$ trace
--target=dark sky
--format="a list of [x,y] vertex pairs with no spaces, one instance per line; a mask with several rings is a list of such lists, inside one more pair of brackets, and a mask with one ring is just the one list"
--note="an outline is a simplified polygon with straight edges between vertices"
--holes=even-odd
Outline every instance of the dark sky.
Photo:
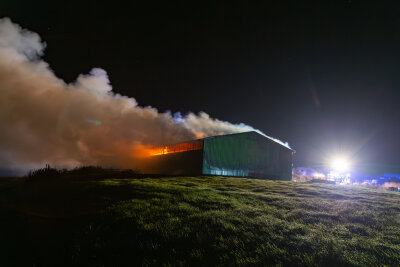
[[23,27],[39,33],[48,46],[44,58],[59,77],[68,82],[74,81],[80,73],[86,73],[93,67],[103,67],[108,73],[115,91],[135,98],[143,106],[150,105],[162,111],[169,110],[173,112],[204,111],[214,117],[236,123],[243,122],[261,130],[267,134],[288,142],[296,151],[295,166],[319,166],[329,157],[337,153],[349,154],[360,168],[372,168],[380,172],[400,172],[400,90],[400,52],[400,6],[377,0],[372,5],[366,1],[318,1],[324,4],[277,1],[266,1],[262,4],[254,4],[249,1],[179,1],[165,1],[164,5],[151,1],[136,2],[132,1],[36,1],[2,0],[0,4],[0,17],[7,16]]

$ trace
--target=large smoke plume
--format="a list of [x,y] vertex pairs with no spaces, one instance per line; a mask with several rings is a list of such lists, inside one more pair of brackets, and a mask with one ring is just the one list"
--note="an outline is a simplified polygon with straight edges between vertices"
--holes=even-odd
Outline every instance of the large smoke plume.
[[167,143],[174,143],[207,136],[256,130],[244,124],[235,124],[210,118],[207,114],[202,112],[197,115],[192,113],[183,116],[174,116],[169,113],[159,113],[155,108],[139,106],[134,98],[113,93],[107,74],[103,69],[95,68],[88,74],[79,75],[74,83],[68,84],[56,77],[46,62],[40,59],[43,54],[45,45],[37,34],[24,29],[13,23],[7,18],[2,18],[0,24],[0,168],[30,168],[43,165],[47,163],[66,167],[86,164],[128,168],[135,168],[136,159],[143,155],[144,148]]

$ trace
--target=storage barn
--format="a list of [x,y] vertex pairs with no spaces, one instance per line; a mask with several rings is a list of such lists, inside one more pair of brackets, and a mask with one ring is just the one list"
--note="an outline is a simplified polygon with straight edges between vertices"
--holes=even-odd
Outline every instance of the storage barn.
[[294,151],[287,147],[273,140],[254,131],[234,134],[215,136],[183,143],[161,147],[155,150],[149,161],[148,169],[147,173],[181,175],[216,175],[246,177],[272,179],[287,180],[291,180],[292,176],[292,155]]

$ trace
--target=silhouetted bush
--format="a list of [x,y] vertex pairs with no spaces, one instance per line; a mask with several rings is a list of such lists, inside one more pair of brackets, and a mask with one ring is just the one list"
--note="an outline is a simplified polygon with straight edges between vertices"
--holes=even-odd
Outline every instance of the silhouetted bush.
[[105,168],[98,166],[87,166],[77,167],[71,170],[63,169],[52,168],[47,164],[46,167],[30,171],[27,176],[28,179],[35,180],[49,179],[68,178],[91,179],[121,178],[131,178],[144,177],[139,171],[130,169],[124,170],[119,169]]
[[42,178],[50,178],[61,177],[59,176],[67,170],[63,169],[60,169],[52,168],[48,165],[45,166],[47,167],[29,171],[27,177],[31,179]]

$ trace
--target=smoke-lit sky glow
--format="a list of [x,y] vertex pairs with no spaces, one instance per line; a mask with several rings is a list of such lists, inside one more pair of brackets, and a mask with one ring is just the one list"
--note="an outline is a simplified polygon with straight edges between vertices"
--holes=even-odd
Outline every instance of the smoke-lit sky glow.
[[[112,160],[113,150],[120,156],[149,144],[175,143],[206,135],[247,130],[249,126],[286,142],[295,150],[294,165],[317,168],[328,167],[333,156],[344,155],[351,161],[350,170],[369,174],[400,173],[400,90],[400,52],[400,18],[397,5],[378,1],[309,1],[297,2],[293,5],[284,1],[267,1],[253,2],[189,1],[156,3],[145,1],[52,1],[0,0],[0,17],[9,17],[14,22],[31,31],[22,33],[8,30],[8,39],[1,39],[4,54],[1,58],[1,97],[0,120],[2,127],[0,146],[0,165],[29,164],[36,152],[35,162],[45,162],[48,151],[52,151],[51,157],[58,162],[65,160],[73,164],[81,162],[124,163],[131,162],[124,156]],[[45,141],[39,148],[35,145],[40,135]],[[32,119],[20,122],[25,113],[29,113]],[[37,58],[34,62],[26,61],[26,57]],[[17,64],[6,64],[12,57]]]

